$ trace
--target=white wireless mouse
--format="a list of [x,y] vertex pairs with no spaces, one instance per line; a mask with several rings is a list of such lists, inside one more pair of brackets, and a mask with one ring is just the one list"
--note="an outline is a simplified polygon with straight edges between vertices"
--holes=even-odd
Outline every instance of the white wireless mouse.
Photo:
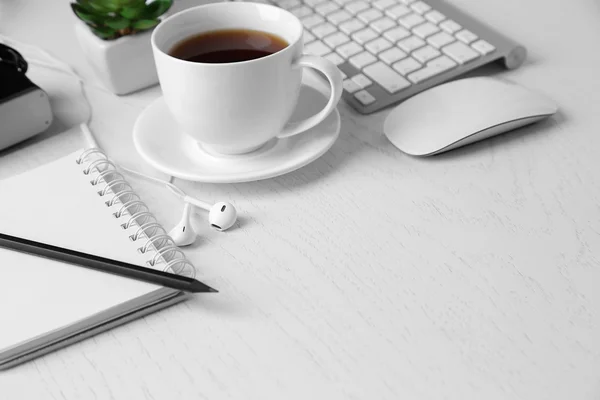
[[384,123],[384,133],[395,146],[405,153],[416,156],[427,156],[437,154],[500,134],[528,124],[534,123],[557,112],[557,106],[551,99],[512,83],[491,77],[476,77],[457,80],[440,85],[420,93],[406,100],[391,111]]

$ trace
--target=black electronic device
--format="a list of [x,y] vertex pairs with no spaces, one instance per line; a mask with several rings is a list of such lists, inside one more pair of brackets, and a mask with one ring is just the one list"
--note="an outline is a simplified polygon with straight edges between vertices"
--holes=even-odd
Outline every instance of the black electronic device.
[[0,150],[4,149],[45,131],[50,125],[53,119],[48,96],[43,90],[32,82],[26,75],[28,64],[19,52],[8,46],[0,43]]

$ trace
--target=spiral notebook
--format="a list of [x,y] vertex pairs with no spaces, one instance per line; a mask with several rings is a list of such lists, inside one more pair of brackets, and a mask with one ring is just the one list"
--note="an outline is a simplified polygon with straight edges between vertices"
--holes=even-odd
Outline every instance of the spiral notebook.
[[[0,181],[0,232],[134,264],[190,276],[194,275],[195,269],[173,242],[126,180],[99,149],[79,150],[79,151],[19,175]],[[186,299],[187,295],[180,291],[13,251],[0,248],[0,369],[8,368],[77,341]]]

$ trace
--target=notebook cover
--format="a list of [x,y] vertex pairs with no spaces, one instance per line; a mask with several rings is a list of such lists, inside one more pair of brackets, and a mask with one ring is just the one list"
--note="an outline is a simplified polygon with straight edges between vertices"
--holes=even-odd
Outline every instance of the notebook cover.
[[[0,320],[3,326],[0,330],[0,369],[30,359],[119,324],[186,298],[181,292],[160,286],[44,259],[31,255],[0,249]],[[121,225],[129,220],[127,213],[118,218],[112,215],[123,206],[118,202],[111,206],[106,203],[115,195],[100,196],[99,192],[103,185],[91,186],[95,176],[83,174],[85,166],[76,163],[83,149],[19,175],[0,181],[0,232],[148,267],[146,262],[153,254],[139,252],[141,244],[129,239],[139,226],[134,225],[124,230]]]

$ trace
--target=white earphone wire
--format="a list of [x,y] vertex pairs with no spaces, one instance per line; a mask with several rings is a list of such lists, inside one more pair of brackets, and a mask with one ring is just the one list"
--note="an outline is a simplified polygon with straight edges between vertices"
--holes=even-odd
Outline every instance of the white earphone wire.
[[118,166],[118,168],[126,172],[151,181],[164,185],[169,189],[177,196],[184,200],[188,196],[185,192],[174,184],[162,179],[153,177],[131,169],[122,166]]

